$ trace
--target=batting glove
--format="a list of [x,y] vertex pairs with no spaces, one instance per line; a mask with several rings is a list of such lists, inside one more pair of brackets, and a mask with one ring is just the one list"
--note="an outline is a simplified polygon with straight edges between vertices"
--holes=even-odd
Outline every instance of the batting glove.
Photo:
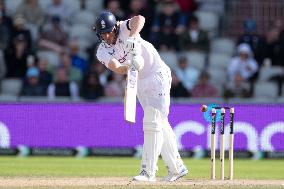
[[126,51],[130,52],[131,54],[136,55],[141,54],[141,44],[140,44],[141,42],[138,37],[129,37],[126,42]]
[[142,56],[140,55],[137,55],[133,56],[132,60],[129,60],[128,63],[128,67],[134,66],[137,71],[139,71],[143,69],[144,65],[144,60]]

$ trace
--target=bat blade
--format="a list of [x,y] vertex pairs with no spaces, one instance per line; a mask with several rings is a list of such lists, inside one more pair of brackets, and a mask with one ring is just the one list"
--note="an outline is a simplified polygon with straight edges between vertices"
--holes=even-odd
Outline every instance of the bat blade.
[[125,94],[124,101],[124,116],[126,121],[131,123],[135,123],[136,115],[136,104],[137,88],[138,72],[133,65],[128,70],[126,82]]

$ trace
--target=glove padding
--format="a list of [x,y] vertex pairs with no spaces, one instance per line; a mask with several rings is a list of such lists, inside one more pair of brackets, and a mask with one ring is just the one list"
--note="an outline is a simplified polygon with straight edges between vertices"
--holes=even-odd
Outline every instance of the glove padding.
[[137,55],[141,54],[141,42],[138,37],[129,37],[126,41],[126,51],[127,51],[133,55]]
[[143,69],[144,65],[144,60],[142,56],[140,55],[135,55],[131,58],[133,59],[128,61],[128,65],[129,67],[134,66],[135,68],[135,69],[139,71]]

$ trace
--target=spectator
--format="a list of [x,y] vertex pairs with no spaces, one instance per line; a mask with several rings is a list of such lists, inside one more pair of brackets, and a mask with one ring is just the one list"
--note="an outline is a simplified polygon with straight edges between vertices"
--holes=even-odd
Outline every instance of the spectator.
[[180,36],[178,42],[179,40],[179,49],[183,51],[193,50],[207,52],[209,51],[209,40],[207,32],[199,28],[199,22],[197,17],[193,16],[191,16],[188,23],[187,28]]
[[9,29],[11,29],[13,24],[12,25],[12,20],[8,15],[7,13],[6,15],[6,9],[5,0],[0,0],[0,11],[2,16],[3,22],[6,26],[7,25]]
[[[104,86],[106,86],[107,82],[108,82],[108,78],[110,74],[110,72],[106,69],[104,65],[98,62],[94,62],[96,63],[91,64],[89,71],[90,72],[94,73],[98,75],[100,84]],[[96,61],[98,61],[97,59]]]
[[108,82],[105,87],[105,96],[110,97],[123,97],[124,93],[125,83],[124,84],[124,79],[123,75],[113,74],[108,76]]
[[218,97],[218,92],[216,88],[209,82],[210,80],[210,75],[205,71],[204,71],[200,73],[199,79],[197,85],[195,85],[192,91],[191,96],[194,97],[204,98],[213,97]]
[[10,24],[10,23],[5,21],[5,17],[4,13],[0,11],[0,34],[1,32],[0,39],[0,50],[3,50],[7,48],[8,46],[11,33],[11,28],[12,28]]
[[1,80],[5,77],[6,73],[6,65],[5,64],[3,52],[0,50],[0,82],[1,84]]
[[224,97],[227,98],[232,98],[237,97],[242,98],[251,97],[250,88],[250,87],[249,83],[245,81],[242,77],[240,73],[237,73],[235,76],[234,80],[229,82],[227,86],[225,86]]
[[46,92],[44,88],[41,84],[39,78],[39,70],[35,67],[31,67],[27,70],[26,79],[24,82],[23,87],[21,93],[22,96],[46,96]]
[[39,0],[25,0],[17,7],[16,14],[17,15],[22,15],[23,17],[27,22],[27,23],[39,28],[42,24],[44,22],[45,16],[45,15],[41,7],[39,6],[38,1]]
[[76,83],[71,81],[71,83],[69,80],[66,71],[63,67],[59,67],[56,71],[55,80],[53,83],[48,86],[48,97],[50,100],[54,100],[57,97],[69,97],[74,100],[78,99],[79,95],[78,94],[78,87]]
[[52,0],[52,3],[47,7],[46,14],[48,17],[48,19],[52,19],[54,17],[59,17],[59,18],[62,22],[63,26],[66,26],[70,24],[71,22],[72,17],[74,10],[66,4],[61,0]]
[[272,65],[283,66],[284,68],[284,62],[283,64],[284,58],[284,48],[282,45],[284,45],[284,43],[282,44],[280,38],[280,32],[276,27],[272,27],[266,34],[265,47],[264,55],[265,59],[264,63],[270,62],[268,63]]
[[152,29],[151,39],[150,39],[153,43],[160,50],[166,50],[164,51],[173,50],[177,50],[178,47],[176,42],[178,39],[177,34],[179,34],[184,28],[184,24],[182,18],[183,18],[177,8],[178,8],[175,2],[171,0],[167,0],[169,1],[162,2],[161,5],[161,9],[160,13],[157,14],[154,19],[154,23]]
[[140,15],[144,16],[147,21],[144,26],[141,32],[140,33],[142,37],[142,38],[147,39],[149,38],[149,34],[151,31],[151,25],[152,25],[151,21],[153,17],[154,13],[155,1],[153,0],[130,0],[130,3],[125,3],[130,6],[128,8],[125,12],[125,19],[129,19],[133,17],[134,16]]
[[15,37],[13,43],[11,47],[5,50],[5,61],[7,70],[6,77],[9,77],[24,78],[26,74],[27,68],[27,60],[28,56],[30,53],[27,46],[27,40],[23,34],[17,34],[19,35]]
[[39,78],[40,82],[43,86],[46,92],[47,92],[48,85],[49,86],[52,82],[52,78],[53,80],[52,74],[48,71],[49,67],[48,69],[49,64],[48,59],[39,59],[38,63],[39,73]]
[[193,88],[196,84],[199,76],[199,71],[195,68],[191,66],[190,65],[186,57],[181,57],[178,62],[178,66],[175,71],[178,78],[182,83],[183,85],[187,90],[190,93]]
[[120,6],[120,1],[118,0],[109,0],[105,1],[106,6],[105,4],[105,6],[106,10],[110,11],[113,15],[114,14],[117,20],[121,20],[125,17],[125,13],[123,11]]
[[182,83],[178,78],[175,72],[172,72],[172,77],[171,90],[170,94],[171,92],[171,97],[177,98],[178,97],[188,97],[189,95],[189,94],[187,90]]
[[22,15],[16,15],[13,21],[13,25],[12,32],[9,42],[9,46],[12,45],[13,42],[16,37],[18,37],[19,34],[22,34],[24,37],[27,45],[27,49],[30,51],[32,50],[32,39],[30,30],[26,29],[26,20],[24,19]]
[[64,68],[68,77],[70,81],[73,81],[77,83],[78,85],[81,82],[82,78],[82,74],[81,70],[77,68],[72,65],[72,61],[70,55],[66,53],[62,53],[60,57],[62,67]]
[[104,89],[102,85],[100,84],[98,76],[94,73],[90,73],[86,75],[83,81],[82,87],[81,90],[81,96],[85,99],[90,100],[94,100],[100,97],[104,96]]
[[77,68],[81,70],[82,73],[86,73],[88,68],[88,64],[86,60],[82,57],[79,54],[79,52],[80,48],[77,40],[73,40],[69,43],[69,47],[72,61],[72,65]]
[[244,23],[244,33],[240,36],[238,40],[238,44],[240,44],[245,43],[250,45],[250,49],[251,48],[257,62],[261,65],[263,61],[264,57],[264,39],[262,35],[257,34],[256,29],[256,22],[253,20],[246,20]]
[[68,36],[66,32],[64,30],[59,17],[55,16],[51,18],[51,23],[46,25],[43,30],[40,34],[39,44],[39,48],[42,50],[50,50],[59,53],[63,52],[65,49],[67,44]]
[[249,45],[244,43],[238,46],[238,54],[237,56],[232,58],[230,61],[228,68],[228,72],[229,80],[232,81],[235,79],[237,74],[240,74],[242,78],[246,81],[253,81],[255,78],[258,71],[258,65],[254,58],[253,59],[253,54]]
[[177,4],[178,2],[179,7],[183,14],[188,15],[186,16],[191,16],[192,14],[197,8],[198,7],[196,1],[194,0],[176,0]]

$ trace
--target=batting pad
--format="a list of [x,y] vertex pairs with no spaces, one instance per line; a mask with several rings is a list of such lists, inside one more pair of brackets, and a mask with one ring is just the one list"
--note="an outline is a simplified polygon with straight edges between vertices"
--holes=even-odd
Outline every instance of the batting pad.
[[144,130],[144,141],[142,157],[142,170],[145,170],[149,175],[150,176],[155,176],[157,169],[157,164],[159,155],[160,155],[163,142],[163,136],[161,120],[161,115],[160,111],[154,108],[150,107],[146,107],[144,110],[143,128]]
[[163,143],[161,151],[162,158],[171,173],[177,174],[179,173],[179,169],[183,164],[183,162],[178,151],[176,139],[175,135],[169,123],[167,118],[164,118],[163,121]]

